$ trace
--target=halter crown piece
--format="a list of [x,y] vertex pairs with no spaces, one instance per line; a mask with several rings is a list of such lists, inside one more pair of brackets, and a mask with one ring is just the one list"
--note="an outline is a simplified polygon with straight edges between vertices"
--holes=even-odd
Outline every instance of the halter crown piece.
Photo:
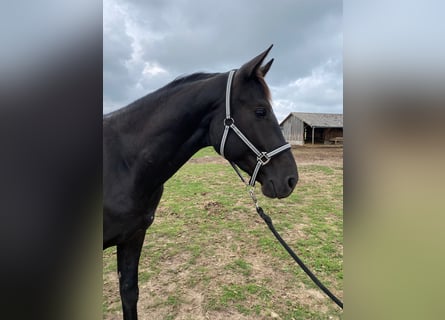
[[[225,145],[230,128],[235,132],[242,141],[254,152],[257,157],[257,163],[253,173],[249,181],[248,185],[253,188],[255,184],[257,175],[261,167],[265,165],[269,162],[272,157],[292,147],[288,143],[281,146],[270,152],[260,152],[239,129],[236,127],[234,119],[231,117],[230,108],[231,86],[234,74],[235,74],[236,70],[231,70],[228,76],[226,91],[225,103],[226,109],[226,116],[224,120],[224,126],[225,126],[220,146],[220,153],[225,159],[224,151]],[[236,172],[243,182],[247,184],[241,174],[239,170],[233,162],[229,160],[230,163]]]

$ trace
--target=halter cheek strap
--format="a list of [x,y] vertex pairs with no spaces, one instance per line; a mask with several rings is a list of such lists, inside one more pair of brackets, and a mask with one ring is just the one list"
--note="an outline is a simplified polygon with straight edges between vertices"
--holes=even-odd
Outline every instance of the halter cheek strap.
[[[226,109],[226,116],[224,120],[224,130],[220,146],[220,154],[225,158],[224,150],[228,134],[231,128],[243,142],[254,152],[257,157],[257,163],[252,175],[249,181],[248,185],[252,187],[255,185],[256,178],[260,168],[268,163],[272,157],[292,147],[288,143],[269,152],[260,152],[239,129],[236,127],[234,119],[231,116],[230,108],[231,86],[234,74],[235,74],[236,70],[231,70],[228,77],[226,89],[225,105]],[[229,161],[232,166],[236,172],[243,182],[247,184],[236,165],[231,161]]]

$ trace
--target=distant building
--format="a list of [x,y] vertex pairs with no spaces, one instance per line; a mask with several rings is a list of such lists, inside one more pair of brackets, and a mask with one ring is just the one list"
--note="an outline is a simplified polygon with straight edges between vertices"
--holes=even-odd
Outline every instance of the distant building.
[[292,145],[317,144],[343,144],[343,114],[306,113],[292,112],[280,123],[285,139]]

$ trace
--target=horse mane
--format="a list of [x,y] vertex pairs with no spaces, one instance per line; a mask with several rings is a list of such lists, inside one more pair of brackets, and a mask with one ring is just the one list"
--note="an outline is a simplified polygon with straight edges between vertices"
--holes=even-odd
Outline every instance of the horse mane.
[[[135,101],[131,103],[125,107],[118,109],[107,114],[103,115],[103,118],[110,118],[125,111],[131,109],[139,104],[142,100],[147,98],[149,95],[152,98],[158,98],[164,95],[173,89],[185,84],[191,83],[196,81],[208,79],[218,74],[219,73],[210,73],[198,72],[193,74],[183,75],[179,76],[169,83],[162,87]],[[265,94],[268,101],[271,102],[271,92],[262,74],[259,69],[257,72],[257,78],[264,91]]]
[[171,82],[160,89],[160,90],[165,89],[170,89],[180,85],[196,81],[203,80],[210,78],[216,75],[216,73],[210,73],[198,72],[188,75],[183,75],[178,77]]
[[169,83],[162,87],[156,90],[151,92],[144,96],[138,99],[123,107],[103,115],[103,119],[111,118],[117,115],[128,111],[133,109],[138,106],[141,102],[149,97],[152,99],[155,99],[163,96],[168,93],[173,89],[185,84],[207,79],[217,75],[217,73],[210,73],[199,72],[187,75],[182,75],[178,77]]
[[[183,75],[178,77],[168,84],[158,90],[160,94],[161,91],[171,89],[184,84],[196,81],[203,80],[210,78],[218,74],[216,73],[208,73],[198,72],[188,75]],[[263,75],[259,69],[256,75],[258,80],[262,87],[266,96],[267,100],[271,102],[271,92],[265,80]]]

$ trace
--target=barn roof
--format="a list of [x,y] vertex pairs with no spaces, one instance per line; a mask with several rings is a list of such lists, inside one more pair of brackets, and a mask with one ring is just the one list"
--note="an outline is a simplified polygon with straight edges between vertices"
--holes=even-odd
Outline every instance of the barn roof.
[[310,113],[292,112],[279,124],[281,125],[285,122],[292,116],[296,117],[307,124],[312,127],[322,127],[329,128],[327,127],[343,128],[343,114],[337,114],[315,113]]

